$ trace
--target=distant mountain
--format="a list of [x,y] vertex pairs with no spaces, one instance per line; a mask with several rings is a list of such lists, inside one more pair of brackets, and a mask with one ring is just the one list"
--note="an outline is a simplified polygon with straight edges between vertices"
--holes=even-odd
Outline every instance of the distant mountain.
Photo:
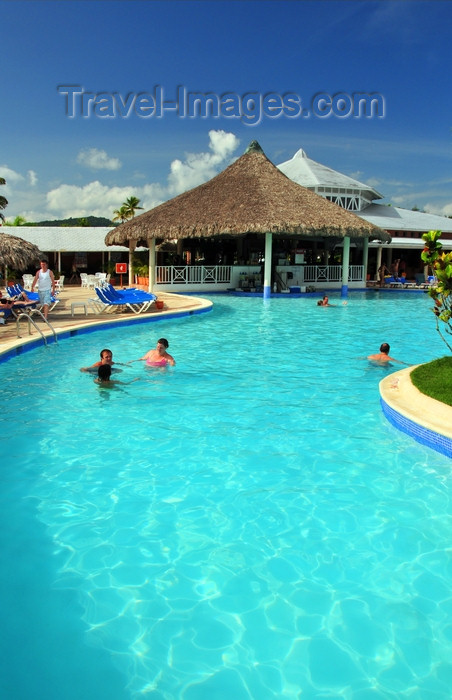
[[80,226],[99,227],[114,227],[118,224],[112,222],[111,220],[103,217],[87,216],[89,217],[73,217],[61,220],[42,221],[26,225],[54,227],[52,226],[76,227]]

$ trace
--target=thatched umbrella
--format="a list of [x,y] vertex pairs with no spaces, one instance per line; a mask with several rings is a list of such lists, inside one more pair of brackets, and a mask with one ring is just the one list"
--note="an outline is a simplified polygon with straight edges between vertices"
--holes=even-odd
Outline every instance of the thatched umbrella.
[[[330,237],[351,238],[363,238],[390,242],[390,235],[354,214],[341,208],[291,180],[268,160],[258,143],[254,141],[240,158],[211,180],[164,203],[145,213],[117,227],[108,233],[105,240],[107,245],[149,245],[154,238],[172,239],[214,236],[242,236],[248,233],[266,233],[265,274],[267,278],[271,257],[271,235],[306,237]],[[264,289],[270,282],[266,279]]]
[[0,264],[4,266],[5,274],[5,284],[7,284],[7,267],[17,270],[23,270],[33,263],[38,263],[42,255],[38,247],[20,238],[1,231],[0,232]]

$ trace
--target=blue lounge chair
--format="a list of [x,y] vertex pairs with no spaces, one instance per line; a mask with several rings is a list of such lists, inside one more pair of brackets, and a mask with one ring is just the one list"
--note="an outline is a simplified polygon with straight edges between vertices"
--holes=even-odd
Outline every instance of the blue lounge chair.
[[385,279],[385,285],[389,285],[391,287],[402,287],[404,283],[403,279],[401,278],[387,277]]
[[152,302],[148,300],[141,300],[132,295],[122,295],[118,297],[112,295],[108,289],[95,287],[95,291],[99,300],[104,306],[103,310],[110,311],[117,309],[127,308],[134,313],[137,314],[141,313],[147,309]]
[[145,292],[141,290],[133,288],[129,288],[121,290],[117,289],[110,284],[107,284],[103,289],[110,293],[113,298],[134,298],[138,300],[147,301],[151,302],[156,300],[156,295],[152,293]]
[[132,304],[139,304],[145,305],[146,309],[155,301],[156,295],[144,292],[140,290],[132,289],[127,289],[119,290],[109,286],[102,290],[107,297],[117,301],[122,300]]
[[[30,301],[35,301],[39,304],[39,295],[37,292],[33,292],[25,290],[20,284],[16,284],[8,287],[8,292],[11,297],[19,297],[23,293],[27,296]],[[53,310],[60,300],[58,299],[56,295],[51,295],[51,304],[49,307],[49,311]]]

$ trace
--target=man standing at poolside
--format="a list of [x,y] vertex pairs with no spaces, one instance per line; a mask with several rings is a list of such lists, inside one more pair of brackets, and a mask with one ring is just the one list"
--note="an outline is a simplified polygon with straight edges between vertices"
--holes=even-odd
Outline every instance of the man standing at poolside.
[[38,289],[39,299],[42,306],[45,319],[47,320],[49,307],[51,303],[51,296],[55,294],[55,280],[53,272],[49,269],[47,260],[40,260],[40,268],[36,274],[32,284],[31,291],[33,291],[38,282]]

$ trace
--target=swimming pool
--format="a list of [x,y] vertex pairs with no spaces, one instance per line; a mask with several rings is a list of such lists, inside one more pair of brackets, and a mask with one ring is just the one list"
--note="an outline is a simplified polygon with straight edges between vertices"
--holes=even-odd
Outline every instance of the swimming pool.
[[[212,313],[130,329],[113,329],[74,338],[15,358],[0,366],[3,405],[2,442],[1,532],[4,573],[1,584],[3,630],[1,656],[3,697],[19,700],[123,700],[130,698],[209,700],[288,698],[409,699],[449,698],[452,685],[451,563],[450,554],[451,496],[450,459],[418,444],[386,422],[379,404],[378,382],[391,368],[372,367],[363,358],[388,340],[393,357],[415,364],[447,354],[437,335],[426,295],[351,294],[347,307],[332,296],[338,308],[317,308],[314,300],[216,298]],[[167,337],[178,366],[172,370],[147,370],[137,362],[118,375],[125,382],[139,375],[141,381],[111,391],[99,390],[79,368],[95,361],[101,348],[111,347],[118,362],[140,357],[161,336]]]

